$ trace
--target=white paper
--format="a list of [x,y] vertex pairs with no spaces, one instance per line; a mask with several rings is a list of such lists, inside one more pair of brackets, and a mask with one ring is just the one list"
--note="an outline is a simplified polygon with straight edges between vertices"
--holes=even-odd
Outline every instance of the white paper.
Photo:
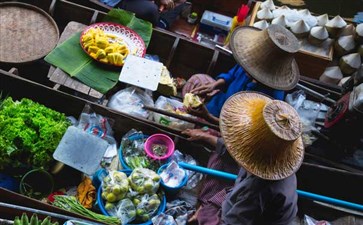
[[119,81],[143,88],[148,89],[152,91],[156,91],[159,83],[163,64],[159,62],[157,62],[129,54],[122,69],[120,74]]

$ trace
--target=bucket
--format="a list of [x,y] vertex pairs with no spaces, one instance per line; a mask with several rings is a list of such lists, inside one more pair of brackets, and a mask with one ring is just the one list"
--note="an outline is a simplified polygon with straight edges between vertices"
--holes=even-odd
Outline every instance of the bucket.
[[[174,153],[175,145],[173,141],[169,136],[162,134],[153,134],[155,135],[151,135],[146,141],[144,147],[146,154],[151,158],[155,160],[165,160],[167,159]],[[165,155],[161,156],[159,156],[155,155],[152,149],[153,145],[155,145],[156,144],[166,145],[166,151]]]
[[[119,156],[119,160],[123,169],[126,170],[131,170],[131,169],[126,163],[124,159],[122,150],[122,146],[120,145],[118,154]],[[127,138],[132,141],[133,141],[141,139],[146,139],[150,136],[148,135],[138,134],[134,134]]]
[[[173,187],[167,186],[164,182],[162,178],[160,181],[160,185],[162,186],[166,193],[171,194],[175,194],[179,192],[187,183],[188,179],[188,175],[186,170],[179,166],[179,168],[185,171],[185,175],[182,181],[179,186]],[[157,173],[160,175],[162,173],[164,169],[166,169],[169,164],[168,162],[168,164],[164,164],[164,165],[160,167]]]
[[[105,216],[110,216],[105,208],[104,200],[102,197],[102,185],[100,185],[97,192],[97,199],[98,205],[102,214],[107,215]],[[161,202],[157,212],[155,216],[160,214],[164,212],[166,207],[166,198],[164,195],[163,198],[162,197]],[[152,223],[152,221],[150,220],[143,223],[130,223],[125,225],[151,225]],[[130,175],[132,171],[130,170],[120,170],[120,171],[125,173],[128,177]],[[101,172],[100,170],[99,175],[103,176],[102,175],[102,174],[105,175],[105,171]]]
[[53,192],[54,185],[54,181],[53,178],[50,173],[43,169],[35,169],[26,173],[22,178],[20,182],[19,189],[20,193],[29,197],[40,199],[46,197]]

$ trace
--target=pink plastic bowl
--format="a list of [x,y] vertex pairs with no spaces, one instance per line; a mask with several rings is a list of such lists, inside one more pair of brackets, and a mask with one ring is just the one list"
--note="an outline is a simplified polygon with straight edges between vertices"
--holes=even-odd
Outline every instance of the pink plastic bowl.
[[[158,160],[164,160],[170,157],[174,152],[175,146],[173,141],[169,136],[162,134],[156,134],[152,135],[148,138],[147,139],[144,145],[144,148],[147,155],[153,159]],[[153,144],[159,144],[166,145],[167,147],[167,151],[165,155],[160,157],[153,154],[152,147]]]

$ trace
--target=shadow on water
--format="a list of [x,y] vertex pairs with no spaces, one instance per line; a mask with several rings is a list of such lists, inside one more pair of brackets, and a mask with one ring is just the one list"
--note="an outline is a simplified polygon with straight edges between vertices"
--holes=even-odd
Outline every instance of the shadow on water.
[[[287,5],[293,8],[306,8],[310,11],[316,14],[324,14],[326,13],[332,16],[339,15],[346,18],[352,18],[359,12],[363,12],[363,0],[274,0],[277,5]],[[305,3],[305,5],[301,4]]]

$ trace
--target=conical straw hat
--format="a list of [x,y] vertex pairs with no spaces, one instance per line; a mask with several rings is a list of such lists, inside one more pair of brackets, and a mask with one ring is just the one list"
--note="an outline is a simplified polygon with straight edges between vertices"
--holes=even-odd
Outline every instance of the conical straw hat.
[[228,99],[223,106],[220,117],[220,128],[227,150],[237,163],[251,173],[264,179],[271,180],[279,180],[288,177],[298,170],[303,160],[304,148],[301,136],[302,128],[299,116],[292,106],[282,101],[274,100],[261,94],[253,92],[239,92]]
[[298,66],[294,58],[294,54],[299,50],[299,44],[297,38],[289,31],[280,25],[274,24],[263,30],[262,31],[253,27],[243,26],[236,28],[231,37],[230,47],[231,47],[235,60],[255,79],[265,85],[275,89],[284,90],[292,90],[296,85],[300,76]]

